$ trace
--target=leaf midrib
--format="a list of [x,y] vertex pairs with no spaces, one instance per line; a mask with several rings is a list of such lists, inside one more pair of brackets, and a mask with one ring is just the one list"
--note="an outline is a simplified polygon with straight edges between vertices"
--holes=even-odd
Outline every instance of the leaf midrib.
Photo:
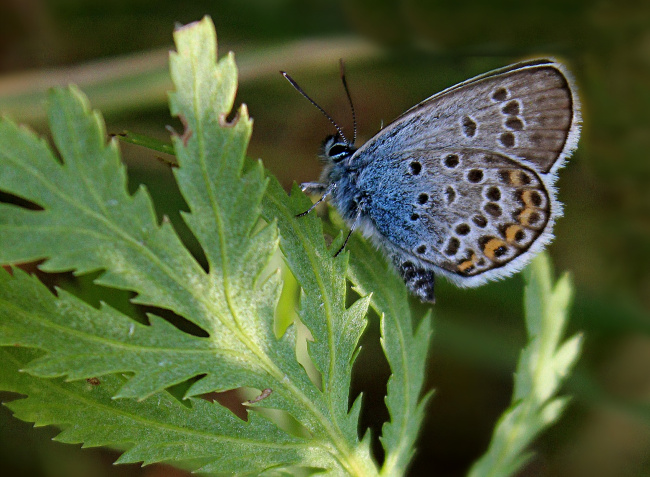
[[[247,347],[269,368],[267,372],[277,379],[278,384],[300,399],[304,406],[311,411],[318,420],[325,431],[331,436],[333,444],[338,450],[336,458],[344,467],[351,471],[350,464],[354,462],[354,455],[346,445],[337,422],[334,419],[334,425],[338,433],[331,428],[329,422],[307,396],[290,381],[285,383],[282,378],[285,374],[269,359],[267,354],[258,348],[255,343],[249,340],[241,328],[238,311],[232,300],[229,275],[228,258],[225,253],[226,247],[221,210],[210,182],[207,167],[205,144],[200,111],[198,94],[192,94],[192,103],[196,121],[196,133],[199,149],[199,160],[204,183],[209,197],[218,231],[220,246],[224,293],[229,310],[234,322],[241,333],[236,333]],[[191,66],[194,85],[193,92],[199,91],[197,83],[197,65],[196,56],[192,56]],[[327,299],[327,306],[328,326],[331,338],[331,308]],[[324,286],[318,273],[316,274],[320,289],[324,291]],[[330,399],[326,399],[331,415],[335,415],[332,411]],[[315,269],[316,263],[309,252],[309,258]],[[330,339],[330,349],[333,345],[334,340]],[[226,151],[228,147],[224,146],[221,151]],[[323,446],[330,453],[329,446]]]
[[[348,446],[342,433],[338,422],[334,419],[335,413],[332,407],[333,404],[331,399],[326,399],[328,409],[333,419],[334,428],[329,426],[329,422],[317,408],[312,411],[317,417],[326,431],[332,438],[332,442],[338,449],[341,455],[336,457],[343,466],[354,475],[361,475],[358,469],[350,468],[350,464],[355,464],[356,457]],[[332,321],[331,314],[331,306],[326,288],[320,273],[315,273],[314,275],[324,301],[328,326],[328,330],[331,330],[331,325]],[[305,254],[313,270],[319,270],[318,262],[314,254],[312,247],[304,247]],[[309,238],[305,236],[302,229],[298,227],[294,227],[293,232],[299,238],[301,243],[306,244],[310,243]],[[273,194],[266,194],[266,198],[274,203],[278,209],[283,210],[287,213],[289,213],[284,204],[277,201]],[[304,402],[311,403],[299,390],[297,390]],[[335,353],[332,352],[330,364],[334,362]],[[349,462],[342,458],[342,456],[348,457]],[[330,343],[334,342],[330,333]],[[330,372],[330,376],[334,374]],[[327,396],[331,396],[330,392]]]
[[[403,391],[405,397],[401,401],[402,414],[403,418],[400,421],[398,442],[403,443],[408,432],[409,413],[411,400],[410,383],[411,372],[408,372],[401,375],[404,382]],[[396,449],[386,449],[387,457],[384,464],[391,463],[391,465],[382,467],[382,475],[389,475],[392,470],[390,466],[395,466],[402,458],[403,452],[409,450],[409,446],[401,445]],[[405,341],[405,333],[400,320],[396,319],[391,321],[392,324],[397,326],[397,330],[399,339],[401,356],[404,369],[410,370],[410,361],[407,355],[407,347]],[[385,281],[377,281],[376,285],[382,290],[375,290],[373,295],[387,297],[392,296],[393,289],[387,286]],[[396,317],[398,316],[398,311],[394,306],[395,300],[383,300],[387,310],[380,312],[384,315],[383,320],[389,311]],[[389,421],[389,424],[395,425],[395,421]],[[378,311],[379,306],[373,307]],[[367,248],[367,243],[362,244]],[[372,302],[376,303],[373,298]]]
[[[174,270],[169,267],[149,248],[130,234],[125,232],[114,222],[108,216],[102,215],[80,203],[64,193],[64,188],[57,188],[56,185],[40,174],[38,170],[28,167],[11,154],[6,154],[6,158],[28,174],[34,177],[40,184],[63,202],[84,215],[102,224],[119,238],[135,252],[143,255],[153,262],[164,274],[177,284],[199,303],[211,304],[202,300],[200,295],[194,293],[193,289],[186,286],[187,282],[180,279]],[[190,262],[198,276],[205,276],[197,262],[193,260]],[[208,326],[210,322],[206,321],[198,324],[205,326],[208,333],[216,331]],[[98,232],[86,228],[78,227],[82,230],[87,230],[87,233],[96,235]],[[160,232],[161,228],[154,222],[155,231]],[[100,235],[110,241],[110,236]],[[58,166],[60,171],[63,166]],[[109,267],[101,267],[109,270]]]
[[[262,447],[275,448],[281,449],[286,447],[303,448],[314,447],[311,441],[284,444],[266,443],[259,443],[248,438],[236,437],[230,437],[175,425],[162,423],[151,419],[145,419],[139,414],[134,414],[99,402],[95,400],[85,398],[81,395],[63,387],[54,385],[54,380],[41,380],[39,385],[51,389],[81,403],[98,409],[102,412],[106,412],[110,415],[115,414],[139,423],[144,426],[153,427],[169,431],[192,436],[197,436],[213,440],[229,442],[237,444],[243,441],[247,442],[252,445],[258,445]],[[8,357],[20,368],[23,364],[22,362],[12,357]],[[67,420],[61,419],[58,423],[69,423]],[[134,442],[129,440],[125,440],[121,442]],[[242,421],[243,425],[247,424]],[[136,441],[133,445],[137,445]]]

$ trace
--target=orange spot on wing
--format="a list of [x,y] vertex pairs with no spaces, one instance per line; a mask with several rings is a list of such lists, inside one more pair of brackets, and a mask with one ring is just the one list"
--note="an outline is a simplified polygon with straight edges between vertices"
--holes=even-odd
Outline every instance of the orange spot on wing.
[[506,247],[506,242],[500,239],[496,238],[491,238],[485,245],[483,249],[484,254],[491,260],[493,260],[496,258],[498,251],[501,247]]
[[521,226],[517,225],[509,225],[505,231],[505,235],[507,243],[512,243],[516,242],[516,236],[519,232],[523,230]]
[[509,170],[507,178],[508,183],[514,186],[529,186],[532,180],[529,174],[522,170]]
[[511,170],[509,173],[509,178],[510,184],[514,185],[515,186],[519,186],[523,185],[523,183],[521,177],[520,171],[515,170]]
[[536,213],[535,209],[532,207],[527,207],[519,214],[518,219],[519,223],[523,226],[528,228],[531,224],[530,223],[530,219],[532,215],[532,214]]
[[525,227],[538,227],[544,224],[540,224],[540,221],[543,220],[543,213],[534,207],[526,207],[519,215],[517,218],[519,220],[519,224]]
[[529,189],[524,191],[521,195],[521,198],[526,207],[536,207],[533,200],[533,195],[534,191]]
[[457,267],[458,271],[462,273],[469,271],[474,267],[477,258],[476,254],[472,254],[471,258],[460,263]]

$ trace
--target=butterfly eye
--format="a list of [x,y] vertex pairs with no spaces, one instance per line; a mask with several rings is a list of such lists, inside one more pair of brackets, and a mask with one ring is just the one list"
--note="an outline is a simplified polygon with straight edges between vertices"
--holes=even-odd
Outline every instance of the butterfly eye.
[[331,146],[327,152],[327,156],[334,162],[339,162],[345,158],[349,155],[350,150],[348,146],[344,144],[338,144],[338,143]]

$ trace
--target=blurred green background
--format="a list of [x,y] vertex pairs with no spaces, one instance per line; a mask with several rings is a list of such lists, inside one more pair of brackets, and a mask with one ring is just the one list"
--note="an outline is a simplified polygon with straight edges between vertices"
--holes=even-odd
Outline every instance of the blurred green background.
[[[560,175],[559,195],[566,208],[550,250],[557,272],[570,271],[577,287],[569,332],[585,331],[585,354],[564,389],[575,397],[564,417],[535,443],[536,455],[521,476],[650,476],[650,117],[650,1],[472,1],[376,0],[226,0],[175,2],[164,0],[1,0],[0,5],[0,111],[46,135],[43,92],[52,85],[76,82],[89,95],[93,106],[103,111],[109,133],[127,129],[167,140],[166,124],[176,125],[167,111],[166,93],[171,87],[166,64],[173,26],[211,15],[216,25],[221,55],[233,49],[241,71],[238,101],[247,103],[255,124],[249,156],[261,159],[285,186],[319,177],[318,146],[332,126],[279,76],[278,69],[286,70],[345,127],[350,127],[349,109],[338,75],[338,57],[344,58],[359,120],[360,144],[408,107],[446,87],[480,73],[530,57],[551,55],[564,61],[576,78],[583,106],[584,126],[578,150]],[[461,476],[487,446],[495,420],[508,404],[517,354],[526,337],[521,314],[522,281],[519,276],[470,291],[439,283],[428,385],[436,389],[410,475]],[[37,429],[16,420],[3,408],[0,415],[0,474],[10,476],[156,476],[185,474],[163,466],[110,466],[117,453],[51,443],[54,429]],[[388,371],[378,343],[376,318],[366,334],[354,381],[354,394],[365,391],[364,426],[373,426],[375,437],[387,415],[383,402]],[[178,209],[184,207],[168,168],[146,149],[122,144],[124,159],[129,166],[132,190],[143,182],[151,190],[160,214],[168,214],[180,229]],[[88,280],[80,284],[65,274],[54,278],[68,288],[89,289]]]

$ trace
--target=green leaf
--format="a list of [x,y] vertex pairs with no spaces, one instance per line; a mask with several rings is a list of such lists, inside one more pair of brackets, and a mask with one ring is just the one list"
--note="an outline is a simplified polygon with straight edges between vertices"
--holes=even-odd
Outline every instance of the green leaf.
[[504,413],[497,424],[487,452],[475,464],[468,475],[477,477],[514,475],[524,465],[530,456],[526,449],[540,432],[559,419],[568,402],[566,397],[553,398],[568,373],[579,357],[583,337],[576,335],[562,343],[562,337],[566,328],[573,290],[569,277],[565,275],[553,284],[550,260],[545,252],[536,257],[526,271],[525,306],[526,322],[529,340],[520,357],[515,376],[515,382],[511,406]]
[[387,385],[386,405],[390,414],[390,420],[384,424],[381,439],[386,455],[381,474],[386,476],[403,475],[405,470],[415,451],[415,442],[421,427],[427,402],[431,396],[431,391],[421,398],[426,371],[427,355],[432,334],[430,314],[424,317],[414,333],[412,315],[408,300],[408,293],[403,281],[372,245],[355,234],[349,241],[351,263],[349,275],[356,291],[363,296],[372,292],[371,305],[380,317],[381,343],[392,373]]
[[123,142],[144,147],[164,154],[175,155],[175,151],[173,145],[164,142],[160,140],[130,131],[125,131],[114,136],[114,137]]
[[[16,268],[13,277],[5,271],[0,271],[0,344],[6,346],[21,345],[49,351],[24,368],[34,376],[49,377],[66,376],[70,379],[80,379],[118,372],[134,373],[116,393],[116,397],[134,397],[143,398],[199,374],[237,376],[238,370],[237,360],[246,359],[246,354],[218,348],[211,339],[194,336],[181,331],[159,317],[149,314],[150,326],[143,325],[107,306],[96,309],[63,290],[57,290],[59,296],[56,301],[49,290],[36,279]],[[238,378],[230,382],[222,381],[221,386],[212,390],[221,390],[240,385]],[[251,364],[252,369],[262,373],[261,368]]]
[[[408,294],[403,282],[375,249],[355,233],[347,244],[351,259],[348,277],[354,284],[357,292],[362,295],[369,295],[374,290],[371,305],[381,317],[382,344],[392,371],[386,401],[392,420],[386,423],[381,438],[387,455],[382,469],[382,475],[402,475],[414,452],[414,445],[423,419],[425,408],[431,393],[421,399],[427,353],[432,333],[429,316],[424,318],[414,335],[411,310],[408,301]],[[320,239],[318,224],[305,223],[305,234],[309,234],[310,240],[299,237],[300,221],[314,220],[303,216],[297,224],[293,219],[294,212],[276,205],[283,202],[285,196],[272,178],[272,186],[268,189],[263,213],[268,220],[278,219],[284,239],[282,243],[285,253],[296,249],[296,244],[319,242],[321,247],[302,251],[316,256],[315,263],[323,265],[323,260],[329,260],[330,253],[324,253],[325,248]],[[155,139],[141,137],[129,133],[119,139],[163,152],[165,145]],[[300,250],[289,255],[289,260],[294,260],[293,268],[299,270],[302,256]],[[302,212],[311,205],[308,201],[300,198],[295,209]],[[315,277],[307,267],[304,283]],[[336,269],[337,276],[341,277],[342,269]],[[335,235],[335,230],[330,227],[327,231]],[[324,269],[321,273],[327,276],[328,272]],[[344,286],[341,280],[338,287]]]
[[[103,122],[97,112],[91,112],[85,98],[75,87],[65,90],[53,90],[50,95],[50,121],[54,140],[63,159],[63,165],[44,141],[30,131],[7,120],[0,121],[0,159],[2,166],[0,189],[26,199],[45,209],[38,212],[6,204],[0,204],[0,263],[18,263],[47,258],[40,268],[49,272],[72,270],[79,274],[102,269],[107,271],[96,281],[104,285],[138,292],[137,302],[167,308],[190,319],[205,329],[210,329],[212,320],[194,297],[201,293],[202,269],[181,243],[168,222],[157,225],[152,203],[143,187],[132,196],[127,194],[125,170],[121,164],[115,141],[105,144],[105,130]],[[190,281],[197,283],[196,290],[187,285]]]
[[[312,213],[297,220],[295,215],[307,209],[312,204],[298,187],[294,187],[289,200],[277,181],[271,178],[263,204],[263,215],[268,220],[276,220],[281,233],[280,245],[288,265],[302,289],[299,313],[300,319],[311,331],[313,342],[309,343],[309,353],[322,377],[325,412],[332,416],[338,430],[346,440],[340,444],[346,448],[356,446],[358,421],[361,401],[359,396],[348,413],[348,404],[352,365],[357,354],[357,343],[366,324],[364,317],[369,303],[369,298],[361,298],[349,308],[345,308],[347,253],[334,258],[334,254],[325,244],[321,220]],[[365,459],[369,456],[369,440],[365,439],[355,452]],[[377,472],[373,469],[364,469],[364,472]]]
[[[190,212],[183,216],[207,258],[208,271],[202,268],[181,242],[167,220],[158,225],[150,199],[144,188],[129,196],[115,140],[105,143],[104,123],[76,87],[51,92],[50,121],[54,141],[62,160],[37,135],[6,120],[0,121],[0,189],[34,203],[43,211],[0,203],[0,263],[16,263],[44,258],[41,268],[46,271],[74,270],[76,274],[102,270],[97,283],[136,292],[135,302],[168,309],[204,329],[206,338],[184,333],[157,316],[149,315],[150,325],[143,325],[103,304],[98,310],[60,289],[57,298],[34,278],[19,271],[0,274],[0,345],[39,348],[43,354],[19,365],[30,379],[12,382],[12,368],[0,369],[5,388],[28,396],[23,405],[54,414],[41,422],[77,428],[73,441],[102,445],[136,444],[122,459],[129,461],[199,460],[207,471],[223,470],[255,474],[296,465],[320,468],[333,475],[374,475],[378,471],[370,456],[369,440],[358,441],[359,398],[349,410],[350,375],[369,300],[363,297],[347,309],[345,302],[347,257],[332,259],[323,241],[321,223],[315,218],[295,221],[293,209],[303,207],[307,199],[297,194],[289,200],[274,180],[263,204],[267,223],[259,223],[268,180],[261,165],[244,160],[252,124],[243,105],[231,122],[226,121],[234,102],[238,74],[231,54],[216,62],[216,34],[209,18],[175,31],[177,50],[171,57],[171,70],[176,89],[170,96],[171,110],[187,128],[172,138],[179,166],[174,172]],[[233,444],[206,457],[203,450],[179,444],[191,440],[188,436],[154,431],[166,421],[139,422],[139,430],[120,438],[118,428],[92,435],[92,426],[108,412],[154,413],[155,403],[173,402],[163,389],[194,377],[185,397],[244,386],[267,391],[264,399],[247,405],[289,412],[305,429],[306,437],[292,437],[254,417],[248,425],[229,418],[222,428],[214,427],[216,436]],[[296,358],[295,327],[290,327],[279,340],[274,333],[274,315],[281,289],[280,274],[266,270],[279,242],[276,216],[283,229],[282,248],[302,289],[300,315],[314,339],[308,350],[322,377],[322,390],[314,385]],[[47,401],[36,395],[37,381],[48,387],[60,375],[69,379],[94,378],[109,384],[102,406],[85,408],[67,392],[50,394]],[[246,447],[257,431],[273,443],[294,443],[312,455],[274,449],[249,460],[256,447]],[[202,401],[190,400],[197,420],[214,421]],[[270,196],[277,215],[267,216]],[[138,398],[115,400],[108,397]]]
[[165,392],[157,394],[142,402],[127,400],[115,400],[111,397],[127,381],[122,376],[111,375],[86,381],[66,382],[59,380],[44,380],[20,372],[36,354],[33,350],[4,348],[0,352],[4,369],[0,376],[0,385],[2,389],[28,395],[26,399],[19,399],[6,404],[16,416],[37,426],[55,425],[64,429],[55,439],[63,443],[82,444],[86,447],[109,446],[125,451],[116,463],[142,462],[146,464],[164,461],[192,470],[204,472],[231,472],[237,475],[262,475],[267,472],[296,463],[318,467],[327,466],[328,457],[320,447],[281,432],[275,425],[254,413],[249,413],[248,422],[242,421],[220,405],[199,399],[191,399],[189,406],[182,404]]

